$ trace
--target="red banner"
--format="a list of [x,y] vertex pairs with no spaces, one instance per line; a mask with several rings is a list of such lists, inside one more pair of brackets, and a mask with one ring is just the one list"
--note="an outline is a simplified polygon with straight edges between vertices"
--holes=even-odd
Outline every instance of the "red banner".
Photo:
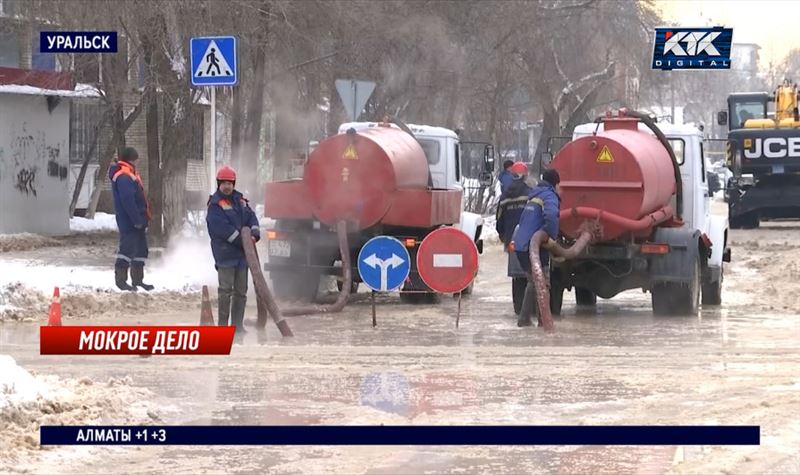
[[233,326],[218,327],[214,326],[41,326],[40,330],[40,355],[209,355],[230,355],[235,330]]

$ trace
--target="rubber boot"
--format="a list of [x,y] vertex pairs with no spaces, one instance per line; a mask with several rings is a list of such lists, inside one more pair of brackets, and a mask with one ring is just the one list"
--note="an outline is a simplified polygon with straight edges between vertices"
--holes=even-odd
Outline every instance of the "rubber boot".
[[135,287],[137,286],[142,288],[147,291],[150,291],[154,289],[154,286],[147,284],[143,283],[144,270],[144,266],[131,266],[131,278],[133,286]]
[[128,267],[116,266],[115,269],[115,279],[116,285],[120,290],[129,291],[136,291],[135,287],[128,285],[127,281],[128,277]]
[[218,292],[218,326],[228,326],[229,321],[229,317],[231,310],[231,297],[230,293]]
[[243,343],[243,339],[246,332],[243,327],[244,313],[246,305],[246,297],[234,295],[232,299],[231,318],[231,323],[235,328],[235,342],[241,344]]
[[533,284],[529,281],[526,286],[520,312],[517,323],[518,327],[532,326],[531,316],[534,312],[534,308],[536,304],[535,292]]

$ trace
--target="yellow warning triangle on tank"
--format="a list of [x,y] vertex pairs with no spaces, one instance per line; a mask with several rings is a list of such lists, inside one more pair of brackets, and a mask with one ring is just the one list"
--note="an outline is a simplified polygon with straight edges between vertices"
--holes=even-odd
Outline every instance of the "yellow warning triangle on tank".
[[359,158],[356,151],[354,146],[350,143],[346,148],[343,154],[343,158],[346,159],[354,160],[358,160]]
[[599,163],[613,163],[614,159],[607,145],[603,147],[603,148],[597,157],[596,161]]

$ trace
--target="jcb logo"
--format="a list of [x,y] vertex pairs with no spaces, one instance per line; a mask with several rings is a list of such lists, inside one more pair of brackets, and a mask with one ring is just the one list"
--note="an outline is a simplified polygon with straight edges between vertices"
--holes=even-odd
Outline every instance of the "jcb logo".
[[[704,52],[710,56],[720,56],[720,52],[715,48],[713,41],[722,33],[717,31],[705,32],[692,32],[681,31],[677,32],[665,32],[666,41],[664,45],[663,54],[666,55],[670,53],[676,56],[695,56]],[[687,45],[685,51],[680,43]]]
[[765,139],[761,138],[749,139],[744,139],[744,155],[746,159],[773,158],[800,158],[800,137],[784,138],[786,137],[771,137]]

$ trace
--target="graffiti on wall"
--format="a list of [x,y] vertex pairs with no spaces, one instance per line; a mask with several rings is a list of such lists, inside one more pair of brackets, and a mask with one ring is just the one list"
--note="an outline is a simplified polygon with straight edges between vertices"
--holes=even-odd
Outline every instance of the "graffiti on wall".
[[36,177],[37,168],[35,166],[29,169],[24,168],[17,173],[16,179],[15,188],[26,195],[31,194],[35,197],[37,194],[35,181]]
[[59,164],[58,160],[61,151],[59,146],[53,147],[47,146],[48,164],[48,176],[59,178],[62,181],[67,179],[68,169],[67,167]]
[[3,170],[12,176],[14,188],[25,195],[37,197],[37,173],[41,168],[45,168],[48,176],[63,181],[68,179],[68,166],[59,164],[62,154],[62,143],[47,144],[47,137],[44,130],[29,131],[27,122],[23,122],[20,129],[12,128],[9,154],[11,159],[3,168],[11,166],[12,170]]

